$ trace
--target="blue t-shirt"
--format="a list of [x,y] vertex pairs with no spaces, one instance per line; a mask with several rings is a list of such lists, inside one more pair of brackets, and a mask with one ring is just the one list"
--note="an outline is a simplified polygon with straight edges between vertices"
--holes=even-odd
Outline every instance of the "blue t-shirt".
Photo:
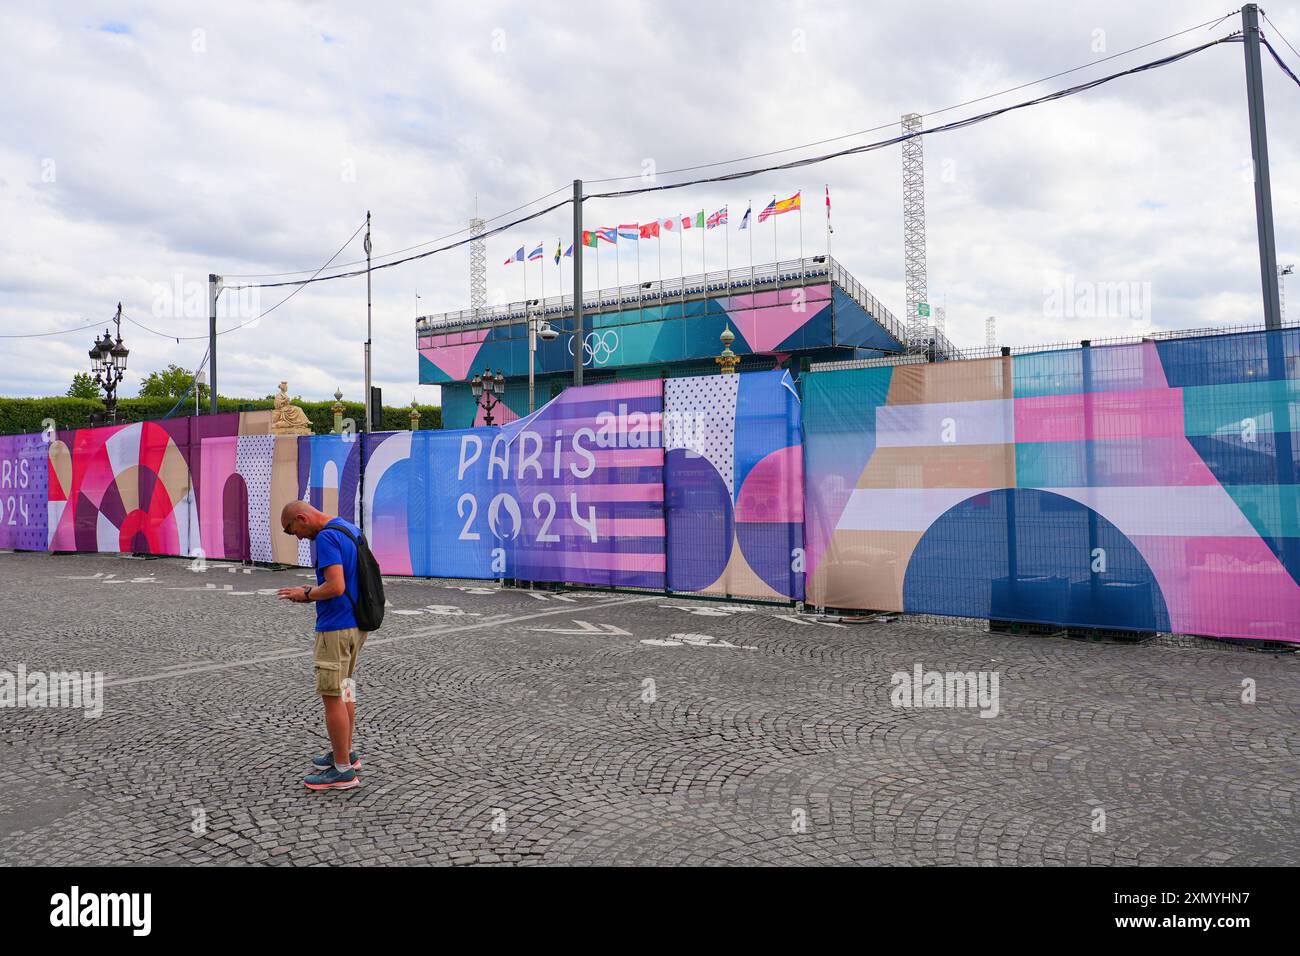
[[[359,539],[360,531],[356,526],[341,518],[335,517],[316,535],[316,576],[318,584],[325,584],[324,569],[332,565],[342,565],[346,589],[354,601],[358,597],[357,568],[357,548],[351,539],[336,528],[345,528]],[[358,626],[352,605],[347,595],[340,595],[330,599],[316,602],[316,631],[342,630]]]

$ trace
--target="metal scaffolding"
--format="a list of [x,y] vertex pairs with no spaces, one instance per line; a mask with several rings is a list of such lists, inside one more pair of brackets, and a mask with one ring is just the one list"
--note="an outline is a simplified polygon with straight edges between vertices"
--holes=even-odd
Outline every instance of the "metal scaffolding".
[[[924,352],[929,344],[931,322],[928,313],[928,286],[926,260],[924,162],[922,137],[916,136],[902,143],[903,205],[906,303],[905,316],[909,352]],[[902,129],[905,134],[919,132],[922,122],[920,114],[910,113],[902,115]]]
[[[480,315],[487,305],[487,277],[485,241],[481,238],[476,238],[469,244],[470,254],[470,299],[471,311],[476,315]],[[469,221],[469,230],[472,237],[481,237],[486,229],[486,223],[484,219],[476,217]]]

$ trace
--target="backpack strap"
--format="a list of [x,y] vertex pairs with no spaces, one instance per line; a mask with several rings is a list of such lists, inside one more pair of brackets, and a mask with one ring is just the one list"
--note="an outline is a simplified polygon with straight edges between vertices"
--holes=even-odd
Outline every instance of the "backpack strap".
[[[327,526],[327,530],[335,530],[344,533],[354,544],[356,552],[356,556],[354,560],[355,567],[356,584],[359,590],[360,584],[360,545],[357,538],[345,527],[337,527]],[[348,591],[345,574],[345,581],[344,596],[348,599],[353,611],[355,621],[358,615],[356,602]]]

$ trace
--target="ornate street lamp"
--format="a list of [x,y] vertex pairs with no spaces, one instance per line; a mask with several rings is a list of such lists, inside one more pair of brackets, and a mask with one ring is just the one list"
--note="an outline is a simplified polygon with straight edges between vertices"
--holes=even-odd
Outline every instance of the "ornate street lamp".
[[116,390],[124,375],[128,363],[129,350],[124,346],[120,331],[121,307],[119,302],[115,317],[116,339],[111,338],[107,329],[101,338],[97,338],[89,352],[95,380],[105,393],[106,420],[110,424],[117,424],[117,407]]
[[498,370],[494,377],[490,369],[485,369],[481,376],[476,374],[471,381],[471,391],[476,400],[476,404],[484,409],[484,419],[485,425],[490,426],[494,425],[492,410],[502,402],[497,396],[505,394],[505,379],[502,373]]
[[720,339],[724,347],[722,352],[715,360],[723,374],[734,374],[741,358],[731,350],[731,343],[735,340],[735,336],[727,326],[721,334]]

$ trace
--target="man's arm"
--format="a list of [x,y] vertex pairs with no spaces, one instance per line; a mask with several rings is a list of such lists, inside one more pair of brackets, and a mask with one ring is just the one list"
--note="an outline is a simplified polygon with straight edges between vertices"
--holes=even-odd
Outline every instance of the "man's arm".
[[342,564],[332,564],[322,569],[325,579],[325,584],[307,587],[281,588],[277,597],[297,603],[312,602],[331,599],[343,594],[345,589],[345,578]]

